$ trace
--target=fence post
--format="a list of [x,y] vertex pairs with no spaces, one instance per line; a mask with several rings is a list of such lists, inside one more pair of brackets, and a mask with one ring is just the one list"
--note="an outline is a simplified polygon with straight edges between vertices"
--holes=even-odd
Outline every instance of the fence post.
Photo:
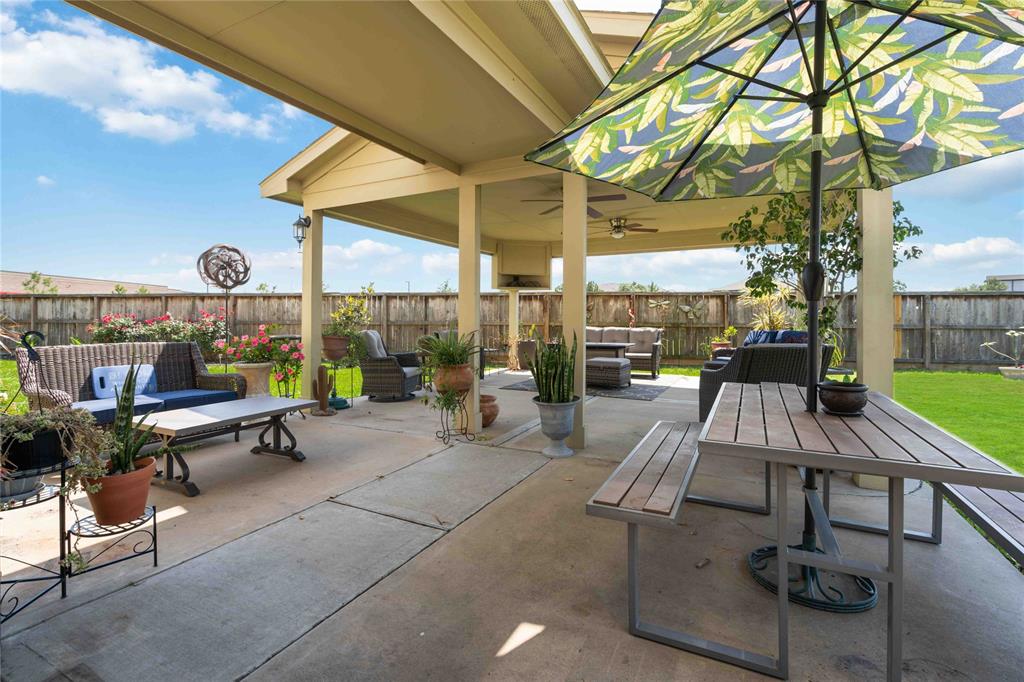
[[923,365],[926,370],[931,369],[932,361],[931,315],[931,294],[923,294],[922,300],[923,338]]
[[33,294],[30,300],[30,317],[29,330],[36,330],[37,324],[37,296]]
[[394,347],[394,340],[390,338],[389,333],[390,326],[389,321],[389,311],[388,294],[381,294],[381,301],[382,310],[381,317],[381,335],[385,342],[390,347]]
[[548,293],[543,294],[543,303],[542,307],[544,316],[543,323],[543,336],[545,341],[550,340],[550,302],[552,294]]

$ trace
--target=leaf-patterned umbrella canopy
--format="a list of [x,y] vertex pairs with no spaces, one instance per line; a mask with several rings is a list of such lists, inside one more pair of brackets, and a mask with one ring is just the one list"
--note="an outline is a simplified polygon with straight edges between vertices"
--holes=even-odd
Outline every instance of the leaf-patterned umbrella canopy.
[[526,156],[530,160],[618,185],[662,201],[742,196],[811,190],[812,123],[815,6],[826,6],[822,127],[822,189],[883,187],[1024,147],[1024,0],[742,0],[692,0],[666,3],[622,67],[597,99],[559,134]]

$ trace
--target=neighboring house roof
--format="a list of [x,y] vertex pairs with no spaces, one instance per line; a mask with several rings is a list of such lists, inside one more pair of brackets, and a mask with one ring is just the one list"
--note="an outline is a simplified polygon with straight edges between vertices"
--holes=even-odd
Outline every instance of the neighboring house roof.
[[[116,286],[120,285],[126,289],[128,293],[136,293],[141,286],[151,293],[179,293],[181,290],[171,288],[164,285],[60,275],[41,273],[42,277],[50,278],[60,294],[110,294]],[[31,276],[31,272],[7,271],[0,271],[0,293],[8,294],[31,293],[24,289],[23,282]]]

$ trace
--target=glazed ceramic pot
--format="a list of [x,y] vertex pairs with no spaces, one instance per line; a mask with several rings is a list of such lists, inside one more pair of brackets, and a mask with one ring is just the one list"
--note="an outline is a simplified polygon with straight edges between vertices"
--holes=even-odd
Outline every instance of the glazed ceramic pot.
[[541,453],[551,458],[560,458],[572,456],[575,452],[563,442],[572,432],[576,408],[580,400],[577,396],[572,402],[562,403],[542,403],[536,396],[533,400],[539,409],[542,433],[552,441]]
[[830,412],[843,415],[860,415],[867,404],[867,396],[868,386],[860,383],[850,382],[825,381],[818,384],[819,399],[822,405]]
[[89,484],[100,483],[100,489],[95,492],[86,491],[97,523],[101,525],[118,525],[130,522],[142,516],[145,510],[152,477],[155,472],[156,462],[155,458],[147,457],[135,461],[136,470],[128,473],[86,480]]
[[269,386],[271,370],[273,370],[274,364],[270,362],[258,363],[248,363],[240,362],[233,365],[234,370],[245,378],[246,382],[246,397],[252,397],[265,396],[270,394]]
[[485,428],[489,426],[494,422],[498,415],[500,410],[495,396],[487,394],[480,394],[480,409],[482,417],[482,426]]
[[438,392],[443,393],[453,391],[461,395],[466,393],[472,388],[474,377],[473,370],[470,364],[449,366],[442,366],[435,368],[433,376],[433,383]]

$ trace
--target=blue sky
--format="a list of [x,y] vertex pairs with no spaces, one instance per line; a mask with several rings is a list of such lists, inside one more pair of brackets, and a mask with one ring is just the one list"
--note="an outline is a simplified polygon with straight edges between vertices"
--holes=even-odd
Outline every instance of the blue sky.
[[[214,243],[228,242],[247,250],[255,263],[249,288],[263,281],[283,291],[299,289],[299,255],[289,231],[298,209],[259,197],[258,181],[329,128],[328,124],[60,3],[3,2],[0,17],[2,62],[0,88],[0,268],[118,279],[200,290],[194,266],[196,255]],[[946,289],[982,280],[985,275],[1024,272],[1024,151],[898,186],[895,191],[913,221],[925,228],[922,260],[899,268],[896,275],[912,289]],[[455,250],[330,220],[325,249],[325,281],[332,290],[350,290],[372,280],[380,291],[435,290],[444,279],[456,280]],[[733,251],[724,250],[590,258],[589,279],[604,282],[653,279],[664,287],[698,290],[740,281],[745,273]],[[485,258],[483,285],[489,287],[489,259]]]

